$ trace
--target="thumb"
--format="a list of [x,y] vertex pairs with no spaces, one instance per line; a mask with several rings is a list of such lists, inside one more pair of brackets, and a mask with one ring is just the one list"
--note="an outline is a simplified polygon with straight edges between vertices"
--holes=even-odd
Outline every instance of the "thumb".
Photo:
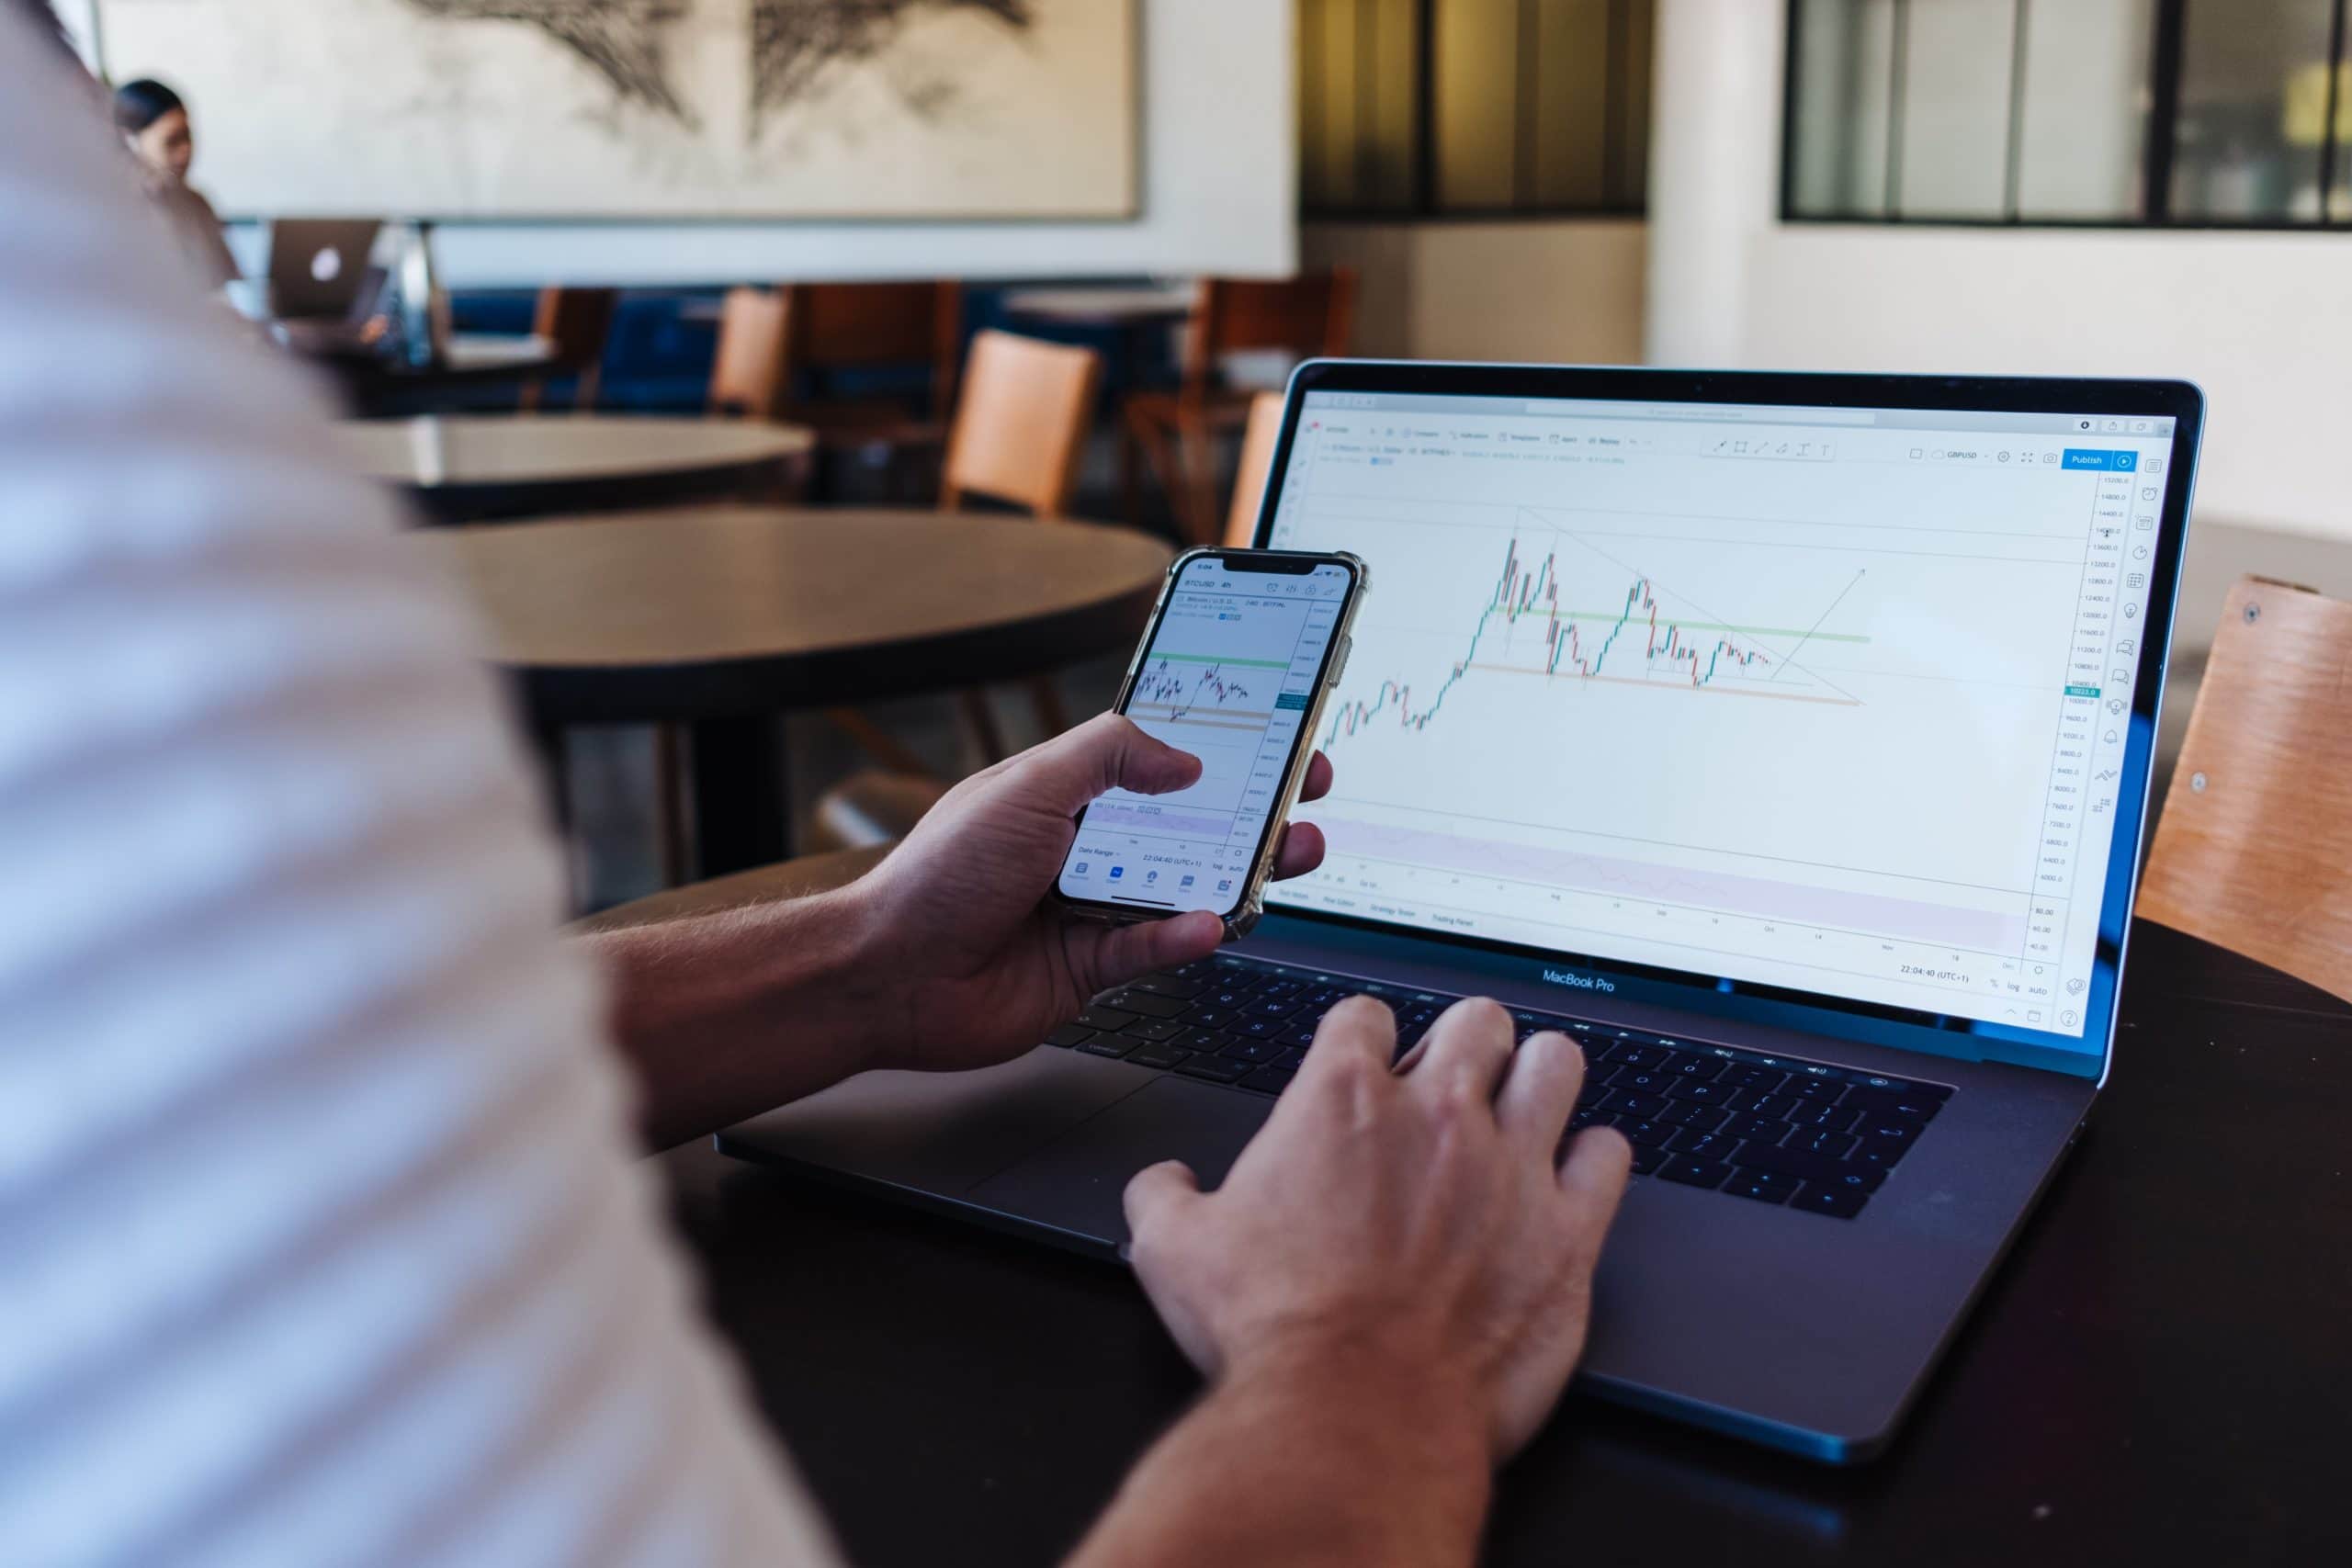
[[1124,1209],[1133,1248],[1135,1241],[1158,1233],[1159,1228],[1173,1222],[1181,1213],[1202,1198],[1196,1176],[1190,1167],[1181,1160],[1169,1160],[1148,1167],[1136,1174],[1125,1188]]
[[1085,947],[1080,961],[1084,994],[1092,995],[1114,988],[1141,976],[1205,958],[1216,951],[1224,940],[1224,924],[1213,912],[1193,911],[1176,916],[1112,928],[1089,928],[1094,940]]
[[1124,716],[1105,713],[1033,750],[1020,766],[1033,786],[1057,811],[1073,814],[1114,786],[1144,795],[1159,795],[1183,788],[1197,781],[1203,769],[1199,759],[1153,738]]

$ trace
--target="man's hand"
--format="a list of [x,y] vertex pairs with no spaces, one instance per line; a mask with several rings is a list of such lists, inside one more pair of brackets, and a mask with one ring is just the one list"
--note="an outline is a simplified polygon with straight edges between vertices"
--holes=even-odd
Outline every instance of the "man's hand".
[[1077,1568],[1166,1562],[1432,1568],[1473,1560],[1497,1463],[1527,1442],[1555,1404],[1585,1344],[1594,1263],[1628,1179],[1631,1148],[1613,1129],[1578,1134],[1563,1163],[1555,1155],[1585,1073],[1579,1047],[1560,1033],[1537,1034],[1513,1053],[1510,1017],[1492,1000],[1457,1003],[1393,1071],[1394,1020],[1380,1003],[1354,998],[1328,1014],[1298,1075],[1218,1191],[1204,1196],[1185,1166],[1166,1163],[1139,1173],[1126,1191],[1134,1265],[1163,1320],[1212,1383],[1204,1400],[1148,1454],[1073,1561]]
[[[898,997],[878,1065],[940,1070],[982,1066],[1026,1051],[1102,990],[1156,970],[1208,956],[1223,940],[1221,920],[1203,911],[1120,927],[1075,921],[1044,904],[1069,852],[1077,813],[1112,787],[1152,795],[1187,787],[1200,776],[1199,760],[1158,741],[1125,717],[1105,714],[1057,739],[965,780],[929,812],[907,840],[856,889],[876,965]],[[1301,875],[1320,863],[1324,847],[1317,829],[1304,824],[1284,832],[1275,874]],[[1329,788],[1331,769],[1318,754],[1310,764],[1304,797],[1314,799]]]
[[1580,1048],[1561,1033],[1536,1034],[1514,1053],[1510,1015],[1488,999],[1456,1003],[1393,1072],[1394,1020],[1379,1002],[1353,998],[1328,1015],[1295,1080],[1216,1194],[1203,1196],[1186,1167],[1167,1163],[1138,1174],[1127,1191],[1135,1267],[1179,1344],[1211,1379],[1238,1381],[1267,1373],[1390,1381],[1475,1418],[1488,1454],[1498,1461],[1522,1446],[1551,1411],[1584,1347],[1593,1264],[1627,1179],[1631,1148],[1613,1130],[1580,1134],[1564,1164],[1554,1160],[1585,1072]]

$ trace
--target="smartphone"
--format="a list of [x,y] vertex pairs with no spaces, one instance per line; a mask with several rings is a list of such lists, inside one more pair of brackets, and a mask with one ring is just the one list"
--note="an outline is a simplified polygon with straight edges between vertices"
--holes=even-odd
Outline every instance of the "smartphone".
[[1114,706],[1142,728],[1203,761],[1201,780],[1182,791],[1151,797],[1114,789],[1085,810],[1055,887],[1057,901],[1078,917],[1122,923],[1206,909],[1221,916],[1230,940],[1247,933],[1260,917],[1283,826],[1298,797],[1329,696],[1344,671],[1356,610],[1369,583],[1363,563],[1351,554],[1196,548],[1175,560]]

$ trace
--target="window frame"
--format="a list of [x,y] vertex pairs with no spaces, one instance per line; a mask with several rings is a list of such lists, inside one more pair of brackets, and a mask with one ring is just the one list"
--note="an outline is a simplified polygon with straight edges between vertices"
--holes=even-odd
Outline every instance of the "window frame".
[[[1785,0],[1779,219],[1784,224],[1974,229],[2220,231],[2322,235],[2352,231],[2352,203],[2341,214],[2330,214],[2330,194],[2352,161],[2352,139],[2338,134],[2346,58],[2349,0],[2330,0],[2330,40],[2320,159],[2320,212],[2314,219],[2178,215],[2172,210],[2172,188],[2180,135],[2180,96],[2189,0],[2153,0],[2153,38],[2149,62],[2148,112],[2139,185],[2140,214],[2110,217],[2027,216],[2018,211],[2027,41],[2024,23],[2032,0],[2012,0],[2015,14],[2008,90],[2003,215],[1805,212],[1799,209],[1797,185],[1802,70],[1797,48],[1805,7],[1815,0]],[[1891,102],[1886,140],[1890,206],[1899,205],[1898,163],[1902,147],[1903,61],[1909,0],[1894,0],[1894,59],[1889,65]]]
[[[1307,197],[1303,173],[1296,208],[1302,222],[1443,224],[1641,219],[1647,215],[1646,176],[1637,197],[1611,196],[1626,185],[1622,168],[1628,121],[1634,0],[1607,0],[1607,60],[1603,76],[1602,198],[1597,202],[1514,202],[1502,206],[1445,206],[1439,203],[1436,108],[1437,0],[1411,0],[1416,44],[1412,70],[1412,195],[1406,205],[1317,204]],[[1529,152],[1532,133],[1516,96],[1532,72],[1540,81],[1541,60],[1521,68],[1513,82],[1514,175],[1522,187],[1529,177],[1517,162]],[[1541,0],[1515,0],[1521,39],[1525,38]],[[1363,89],[1358,88],[1357,185],[1363,186]],[[1311,50],[1303,34],[1300,40],[1301,106]],[[1306,143],[1302,134],[1299,146],[1303,171]]]

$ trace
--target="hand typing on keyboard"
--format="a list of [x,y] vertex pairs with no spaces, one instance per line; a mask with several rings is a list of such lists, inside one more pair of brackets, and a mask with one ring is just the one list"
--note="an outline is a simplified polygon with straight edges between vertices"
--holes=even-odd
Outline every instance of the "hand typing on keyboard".
[[[1182,1558],[1203,1561],[1252,1534],[1249,1515],[1296,1507],[1295,1493],[1335,1471],[1348,1477],[1343,1501],[1319,1500],[1318,1530],[1365,1532],[1361,1555],[1340,1536],[1317,1540],[1316,1562],[1467,1561],[1492,1464],[1521,1447],[1551,1411],[1583,1348],[1594,1263],[1628,1179],[1631,1148],[1612,1129],[1578,1133],[1557,1156],[1585,1073],[1583,1053],[1566,1034],[1537,1032],[1514,1053],[1513,1018],[1492,1000],[1452,1006],[1393,1068],[1397,1027],[1389,1007],[1360,996],[1333,1006],[1264,1127],[1216,1192],[1204,1195],[1182,1164],[1144,1170],[1126,1192],[1134,1265],[1170,1332],[1214,1384],[1207,1402],[1153,1451],[1079,1561],[1117,1561],[1135,1540],[1169,1541],[1166,1508],[1193,1506],[1208,1516]],[[1182,1496],[1197,1481],[1215,1496]]]

